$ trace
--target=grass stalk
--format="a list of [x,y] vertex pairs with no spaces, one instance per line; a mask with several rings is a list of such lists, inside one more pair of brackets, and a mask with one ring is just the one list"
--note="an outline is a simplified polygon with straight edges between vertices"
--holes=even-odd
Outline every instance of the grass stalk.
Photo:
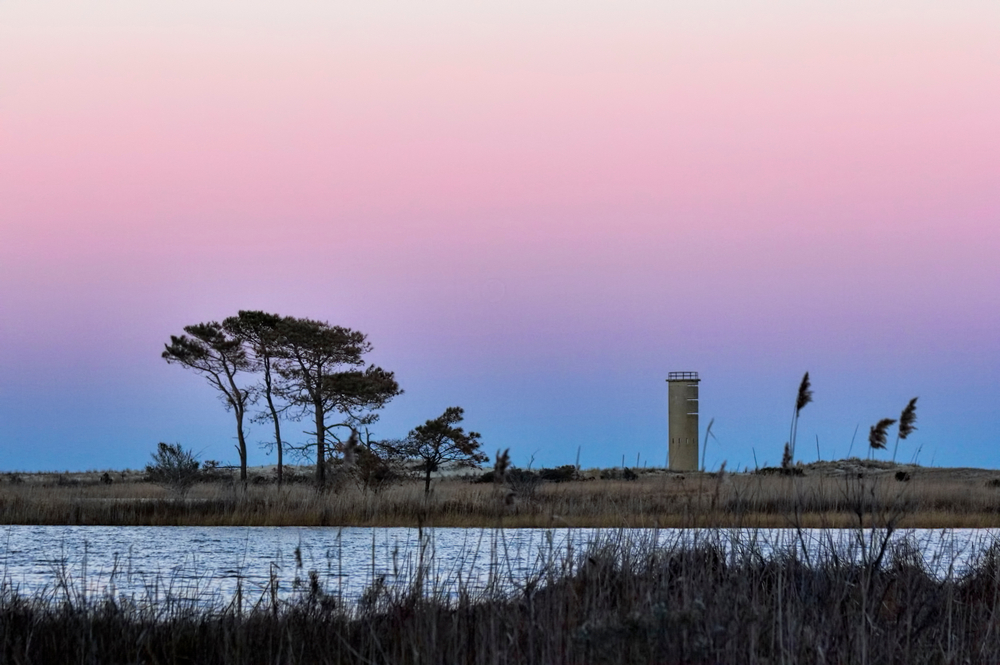
[[[25,597],[7,581],[0,583],[0,662],[50,663],[156,662],[161,663],[388,663],[594,663],[612,665],[641,662],[729,663],[735,665],[813,662],[899,663],[988,662],[1000,661],[1000,643],[994,623],[1000,609],[1000,543],[984,542],[962,567],[953,548],[938,551],[940,570],[928,567],[925,544],[886,525],[855,530],[852,540],[776,538],[767,531],[696,531],[665,539],[660,532],[607,531],[581,551],[550,549],[543,571],[521,574],[495,560],[496,584],[446,591],[431,559],[435,555],[432,543],[404,583],[371,592],[372,603],[327,602],[333,598],[315,579],[294,598],[281,598],[274,567],[269,587],[244,605],[207,606],[166,600],[153,589],[147,598],[124,598],[121,594],[85,595],[67,574],[60,587]],[[857,504],[878,493],[880,482],[864,479],[848,487]]]

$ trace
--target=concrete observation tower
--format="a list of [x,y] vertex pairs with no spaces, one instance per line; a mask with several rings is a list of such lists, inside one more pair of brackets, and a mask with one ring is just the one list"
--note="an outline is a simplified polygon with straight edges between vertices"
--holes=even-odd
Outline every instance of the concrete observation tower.
[[697,372],[669,372],[667,380],[668,386],[669,468],[673,471],[695,471],[699,469],[698,458],[699,425],[698,418],[698,400],[699,376]]

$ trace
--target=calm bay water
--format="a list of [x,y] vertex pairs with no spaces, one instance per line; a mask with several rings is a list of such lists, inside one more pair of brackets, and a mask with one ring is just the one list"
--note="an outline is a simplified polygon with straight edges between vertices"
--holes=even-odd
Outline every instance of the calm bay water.
[[[512,591],[526,580],[569,571],[592,542],[620,539],[671,546],[713,541],[736,555],[754,549],[766,555],[795,549],[811,556],[835,551],[849,559],[860,560],[877,550],[880,532],[845,530],[755,530],[465,529],[242,527],[103,527],[15,525],[0,527],[0,579],[23,595],[72,593],[78,600],[84,592],[93,599],[109,594],[137,602],[188,602],[221,606],[231,602],[240,587],[244,604],[252,604],[276,584],[279,598],[288,599],[308,592],[311,571],[325,594],[355,602],[377,579],[390,586],[410,584],[422,566],[427,587],[452,595],[460,587],[473,591],[489,588]],[[892,542],[907,540],[916,546],[929,570],[938,577],[961,572],[971,557],[993,544],[1000,533],[995,530],[916,530],[893,533]]]

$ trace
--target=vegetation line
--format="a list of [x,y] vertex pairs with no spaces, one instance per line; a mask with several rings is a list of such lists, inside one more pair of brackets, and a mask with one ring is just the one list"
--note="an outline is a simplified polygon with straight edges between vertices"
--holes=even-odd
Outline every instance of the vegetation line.
[[[781,527],[796,523],[804,527],[850,527],[877,523],[893,515],[901,527],[1000,527],[1000,472],[970,469],[936,469],[872,460],[851,459],[780,468],[767,467],[736,473],[671,473],[652,468],[581,470],[572,465],[550,469],[527,470],[509,465],[509,453],[499,452],[495,470],[452,477],[388,479],[365,467],[364,446],[360,446],[355,474],[332,473],[329,491],[316,491],[311,470],[286,466],[283,485],[279,486],[272,472],[252,472],[246,488],[226,469],[203,469],[191,484],[160,478],[154,483],[141,473],[0,475],[0,523],[13,524],[343,526],[444,526],[477,527],[507,526],[640,527]],[[174,461],[189,466],[194,462],[182,456]],[[169,454],[169,445],[157,452]]]

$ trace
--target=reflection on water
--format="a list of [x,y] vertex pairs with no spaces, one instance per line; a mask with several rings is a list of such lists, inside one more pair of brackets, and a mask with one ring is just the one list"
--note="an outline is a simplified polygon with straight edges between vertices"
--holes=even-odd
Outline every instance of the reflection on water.
[[[312,570],[325,593],[354,602],[376,579],[390,586],[409,585],[423,569],[423,583],[443,594],[453,594],[459,589],[513,591],[523,582],[571,571],[582,551],[600,539],[622,539],[674,547],[708,541],[721,545],[734,556],[798,552],[804,557],[836,555],[858,561],[877,556],[883,535],[878,531],[765,529],[660,530],[636,529],[466,529],[242,527],[140,527],[4,526],[0,532],[0,579],[24,595],[64,592],[67,588],[94,596],[111,595],[136,601],[187,601],[217,605],[230,603],[240,588],[243,603],[253,603],[276,579],[278,596],[287,599],[306,592]],[[941,577],[961,572],[970,556],[995,543],[998,531],[977,529],[914,530],[892,534],[893,543],[907,539],[915,545],[931,574]]]

